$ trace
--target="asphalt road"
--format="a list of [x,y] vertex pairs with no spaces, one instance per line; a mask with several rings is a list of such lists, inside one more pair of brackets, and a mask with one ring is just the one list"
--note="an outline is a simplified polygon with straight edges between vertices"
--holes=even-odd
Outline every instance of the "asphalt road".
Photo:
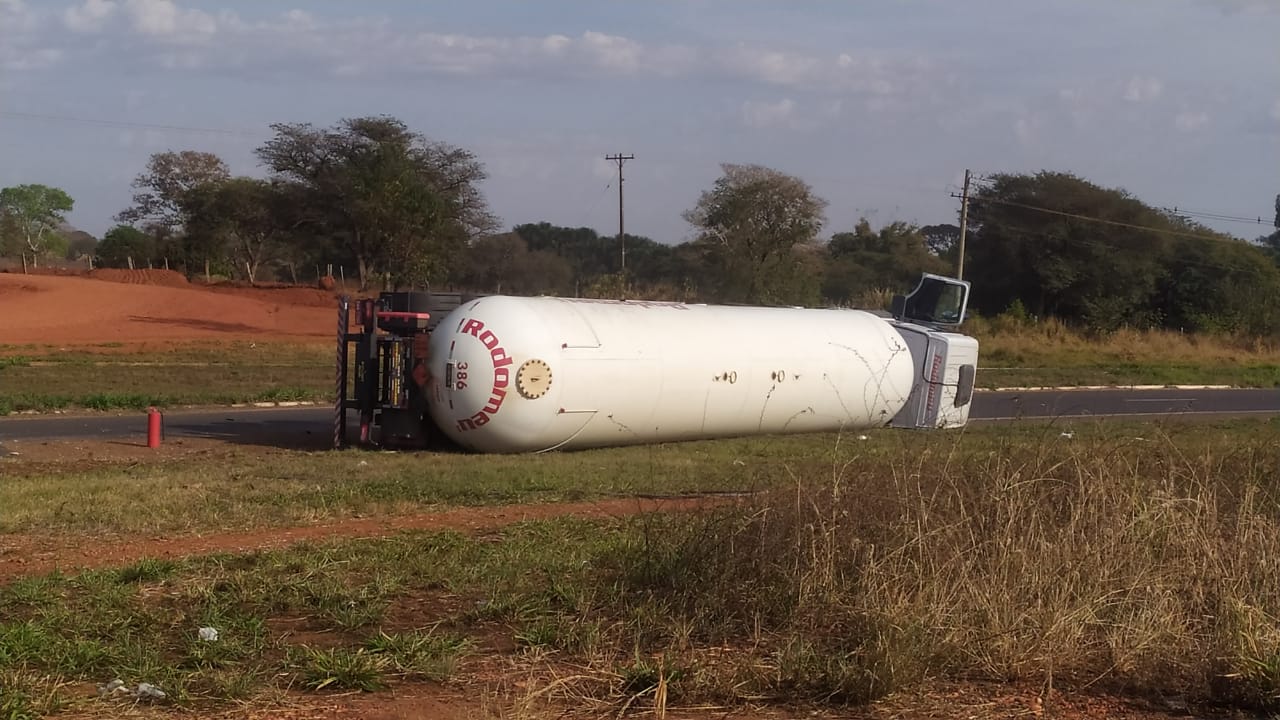
[[1159,417],[1280,415],[1280,389],[1206,389],[1184,390],[1168,388],[1148,390],[1116,389],[1097,390],[980,392],[975,395],[970,419],[988,421],[1008,421],[1020,419],[1045,419],[1065,417],[1118,417],[1155,416]]
[[[1103,390],[979,392],[975,394],[971,420],[990,422],[1077,417],[1200,418],[1218,416],[1280,416],[1280,389],[1184,390],[1171,389],[1149,390]],[[289,408],[202,409],[166,412],[164,420],[165,438],[212,438],[239,444],[318,449],[331,447],[333,410],[328,407],[293,407]],[[6,454],[3,442],[61,439],[99,439],[145,443],[147,415],[140,413],[115,414],[13,416],[0,419],[0,455]]]

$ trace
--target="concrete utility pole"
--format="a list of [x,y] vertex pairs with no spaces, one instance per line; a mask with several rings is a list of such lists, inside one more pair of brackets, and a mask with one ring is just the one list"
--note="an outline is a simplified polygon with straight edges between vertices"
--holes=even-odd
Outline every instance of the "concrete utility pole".
[[619,219],[619,230],[618,234],[621,251],[621,271],[625,274],[626,268],[626,252],[624,228],[623,197],[623,166],[626,160],[634,159],[634,155],[630,154],[625,155],[620,154],[607,155],[605,159],[611,161],[616,161],[618,168]]
[[962,202],[959,235],[958,248],[957,279],[963,279],[965,252],[965,242],[967,230],[967,218],[971,177],[970,169],[966,169],[962,197]]

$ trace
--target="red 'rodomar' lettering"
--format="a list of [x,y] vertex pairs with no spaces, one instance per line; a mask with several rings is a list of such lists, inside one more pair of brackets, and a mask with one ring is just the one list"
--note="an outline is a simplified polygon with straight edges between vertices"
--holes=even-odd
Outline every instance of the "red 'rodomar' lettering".
[[487,424],[500,409],[505,399],[510,381],[509,367],[513,361],[494,332],[486,329],[482,320],[466,319],[460,324],[460,334],[471,334],[479,340],[489,352],[494,370],[494,378],[489,400],[480,411],[469,417],[458,421],[458,431],[472,430]]

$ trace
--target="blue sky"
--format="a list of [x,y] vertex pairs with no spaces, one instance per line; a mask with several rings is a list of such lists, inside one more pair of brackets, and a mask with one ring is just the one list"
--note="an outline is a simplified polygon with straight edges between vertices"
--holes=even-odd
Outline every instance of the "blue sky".
[[956,222],[958,184],[966,167],[980,173],[1062,170],[1129,192],[1152,204],[1236,216],[1263,216],[1266,226],[1218,222],[1214,228],[1249,239],[1268,233],[1280,172],[1280,0],[980,0],[955,1],[569,0],[398,2],[127,0],[0,0],[0,186],[36,182],[64,187],[76,200],[72,223],[100,235],[131,199],[130,183],[154,151],[194,149],[218,153],[240,174],[263,174],[252,155],[275,121],[331,124],[343,117],[390,113],[425,135],[475,151],[491,174],[482,189],[506,226],[537,220],[616,232],[616,185],[606,153],[635,153],[626,167],[627,230],[666,242],[686,241],[691,231],[680,217],[715,180],[721,163],[759,163],[798,175],[830,202],[825,234],[847,230],[864,214],[875,224]]

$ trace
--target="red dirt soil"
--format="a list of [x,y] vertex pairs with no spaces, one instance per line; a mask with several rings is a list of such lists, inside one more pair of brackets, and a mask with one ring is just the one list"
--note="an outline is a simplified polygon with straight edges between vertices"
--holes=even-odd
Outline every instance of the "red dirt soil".
[[190,283],[181,273],[169,270],[141,269],[111,269],[107,268],[91,270],[86,276],[92,279],[142,285],[155,285],[169,287],[189,287]]
[[378,537],[405,530],[454,530],[472,532],[495,529],[517,522],[566,516],[585,517],[615,517],[645,512],[685,510],[725,501],[721,498],[659,499],[626,498],[577,503],[533,504],[486,507],[464,507],[415,515],[354,519],[297,527],[189,536],[138,538],[107,542],[97,539],[38,536],[0,533],[0,584],[24,576],[45,574],[55,571],[73,573],[88,569],[123,566],[147,558],[178,558],[226,552],[239,553],[282,547],[313,540]]
[[91,277],[0,273],[0,312],[4,319],[0,342],[7,344],[84,345],[117,342],[128,344],[150,341],[277,339],[297,342],[332,338],[336,325],[336,301],[330,293],[310,288],[249,288],[193,285],[177,272],[158,270],[95,270]]

